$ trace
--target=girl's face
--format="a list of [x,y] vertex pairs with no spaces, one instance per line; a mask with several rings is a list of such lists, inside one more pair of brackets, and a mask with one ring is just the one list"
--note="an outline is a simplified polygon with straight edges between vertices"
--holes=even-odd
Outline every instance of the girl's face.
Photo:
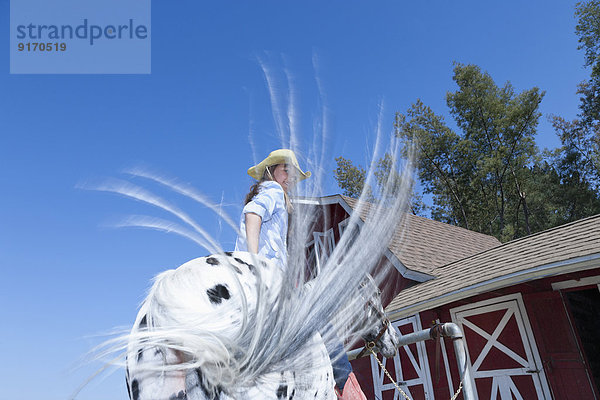
[[293,167],[286,164],[278,164],[273,172],[273,179],[282,186],[283,190],[287,193],[289,189],[293,188],[297,181],[295,171]]

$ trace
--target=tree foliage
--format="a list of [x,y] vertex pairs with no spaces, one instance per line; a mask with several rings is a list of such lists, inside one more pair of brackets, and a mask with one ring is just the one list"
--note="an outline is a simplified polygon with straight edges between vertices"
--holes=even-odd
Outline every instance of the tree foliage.
[[[559,148],[540,154],[535,142],[536,129],[540,115],[539,105],[545,95],[539,88],[534,88],[517,93],[510,83],[498,87],[489,74],[474,65],[455,64],[453,78],[459,89],[446,94],[446,102],[454,122],[452,126],[419,99],[404,113],[396,113],[394,125],[396,135],[406,140],[416,140],[418,147],[418,175],[423,191],[431,197],[431,217],[437,220],[493,235],[504,241],[600,213],[600,0],[590,0],[576,4],[575,14],[578,19],[576,30],[581,48],[585,53],[585,66],[591,68],[590,79],[580,84],[578,92],[581,96],[579,119],[568,121],[558,116],[552,116],[552,124],[562,144]],[[341,187],[356,196],[364,185],[365,169],[354,166],[350,160],[338,159],[336,178]],[[377,166],[382,177],[387,177],[385,156]],[[363,178],[352,180],[355,175]]]
[[561,147],[547,153],[547,160],[554,168],[559,184],[559,190],[555,191],[553,199],[558,202],[558,223],[573,221],[591,215],[600,213],[600,200],[598,194],[600,187],[600,49],[600,0],[576,3],[575,16],[578,20],[575,31],[579,38],[579,49],[585,52],[584,66],[591,68],[590,78],[579,85],[580,103],[579,118],[569,121],[557,115],[551,118],[554,129],[561,142]]
[[[590,78],[579,85],[580,103],[580,111],[579,118],[569,122],[558,116],[553,116],[552,121],[556,132],[562,143],[562,147],[554,152],[553,156],[556,162],[560,163],[560,169],[579,170],[574,174],[579,178],[569,181],[572,185],[580,178],[582,182],[579,186],[587,183],[594,189],[598,190],[600,182],[600,0],[591,0],[584,2],[578,2],[575,8],[575,15],[577,19],[576,32],[579,38],[579,49],[585,52],[584,67],[591,67]],[[567,167],[571,163],[575,166]]]
[[[564,145],[558,149],[540,154],[535,142],[536,129],[540,115],[539,109],[544,93],[536,88],[517,93],[510,83],[498,87],[489,74],[474,65],[455,64],[453,78],[457,85],[457,90],[446,95],[446,101],[457,128],[451,128],[443,118],[418,99],[405,113],[397,113],[394,122],[395,134],[405,140],[416,141],[418,149],[417,170],[423,191],[432,198],[431,218],[495,236],[504,241],[526,235],[600,212],[600,200],[598,196],[597,164],[594,157],[598,154],[597,142],[589,141],[590,132],[577,123],[570,123],[556,116],[553,121]],[[336,179],[347,195],[357,197],[365,186],[366,170],[339,156],[337,160]],[[387,155],[378,161],[375,173],[375,190],[366,189],[370,196],[381,198],[382,182],[393,182],[392,187],[400,187],[401,183],[396,171],[390,168],[395,161]],[[425,209],[422,199],[413,195],[413,213],[422,214]]]
[[558,213],[561,217],[559,222],[571,222],[592,215],[600,213],[600,198],[597,191],[600,187],[599,162],[600,149],[597,133],[593,134],[589,131],[597,129],[597,125],[584,124],[579,120],[567,121],[560,117],[554,116],[552,120],[554,128],[560,138],[562,146],[547,154],[547,158],[554,167],[560,183],[560,190],[556,193],[554,198],[559,204],[560,209]]
[[490,234],[505,239],[530,233],[533,225],[530,201],[525,190],[525,183],[531,176],[531,169],[527,167],[533,164],[539,154],[534,139],[540,114],[538,108],[544,94],[537,87],[517,94],[509,82],[501,87],[496,85],[490,75],[481,71],[478,66],[455,64],[453,80],[458,84],[458,90],[447,94],[446,98],[448,107],[460,131],[456,132],[447,125],[442,116],[437,115],[419,100],[404,114],[397,113],[395,125],[397,135],[407,140],[416,139],[419,152],[418,167],[419,177],[425,192],[432,195],[433,200],[432,215],[434,219]]
[[[366,178],[366,171],[363,167],[354,165],[352,161],[344,158],[340,156],[335,159],[337,167],[334,171],[334,175],[339,187],[343,189],[343,194],[350,197],[356,198],[360,197],[364,187]],[[367,196],[371,199],[371,190],[367,187]]]
[[584,50],[585,56],[584,66],[591,67],[591,71],[590,78],[580,84],[578,93],[582,95],[580,107],[582,111],[582,118],[585,123],[589,123],[600,119],[600,1],[597,0],[576,3],[575,11],[575,15],[578,20],[576,27],[576,33],[579,38],[579,44],[578,49]]

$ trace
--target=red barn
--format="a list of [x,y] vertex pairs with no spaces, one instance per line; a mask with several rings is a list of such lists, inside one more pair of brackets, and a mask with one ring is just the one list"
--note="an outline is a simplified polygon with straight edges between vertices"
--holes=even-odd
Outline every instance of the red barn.
[[[387,315],[403,335],[427,328],[437,322],[454,322],[463,330],[469,371],[477,399],[599,399],[600,373],[600,215],[502,244],[493,237],[409,214],[403,228],[398,231],[380,264],[388,266],[389,272],[383,288]],[[438,347],[433,340],[402,347],[397,356],[384,362],[389,372],[412,399],[449,399],[458,388],[459,376],[452,345],[446,340]],[[353,198],[337,195],[316,199],[301,199],[299,203],[317,207],[327,216],[325,225],[315,227],[312,246],[325,253],[334,247],[356,202]],[[365,358],[351,361],[368,399],[403,399],[373,359]]]

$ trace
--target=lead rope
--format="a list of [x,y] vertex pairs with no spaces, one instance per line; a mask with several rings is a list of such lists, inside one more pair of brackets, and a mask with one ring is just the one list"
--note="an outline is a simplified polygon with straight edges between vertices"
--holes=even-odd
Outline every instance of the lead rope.
[[[375,346],[375,342],[369,342],[365,347],[371,352],[375,359],[386,375],[394,385],[397,390],[401,393],[406,400],[411,400],[409,396],[405,393],[391,376],[383,364],[378,358],[376,353],[372,350]],[[458,396],[462,389],[463,384],[463,380],[461,379],[459,386],[457,390],[450,400],[455,400]]]

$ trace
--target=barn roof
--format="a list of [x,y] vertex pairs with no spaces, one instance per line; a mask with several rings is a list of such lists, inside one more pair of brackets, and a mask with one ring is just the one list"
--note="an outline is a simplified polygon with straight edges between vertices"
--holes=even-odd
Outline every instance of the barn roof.
[[[432,275],[436,269],[444,265],[500,245],[500,241],[494,237],[411,214],[407,214],[403,225],[399,226],[395,233],[389,248],[401,261],[407,268]],[[357,199],[339,195],[343,200],[354,209],[358,203]],[[363,221],[368,211],[368,202],[361,217]]]
[[600,260],[600,215],[598,215],[509,242],[479,253],[435,268],[432,273],[436,278],[401,291],[388,306],[386,310],[394,319],[412,315],[420,311],[433,308],[481,293],[527,281],[593,267],[597,267]]
[[[405,276],[420,282],[435,278],[433,272],[442,265],[458,260],[500,245],[499,241],[494,237],[436,221],[406,213],[404,221],[396,230],[389,247],[388,258],[394,258],[396,262],[402,264],[401,273]],[[318,198],[296,198],[295,201],[300,203],[325,205],[339,203],[349,214],[358,206],[358,200],[347,196],[339,195],[334,195]],[[362,221],[367,217],[371,204],[365,202],[360,216]]]

